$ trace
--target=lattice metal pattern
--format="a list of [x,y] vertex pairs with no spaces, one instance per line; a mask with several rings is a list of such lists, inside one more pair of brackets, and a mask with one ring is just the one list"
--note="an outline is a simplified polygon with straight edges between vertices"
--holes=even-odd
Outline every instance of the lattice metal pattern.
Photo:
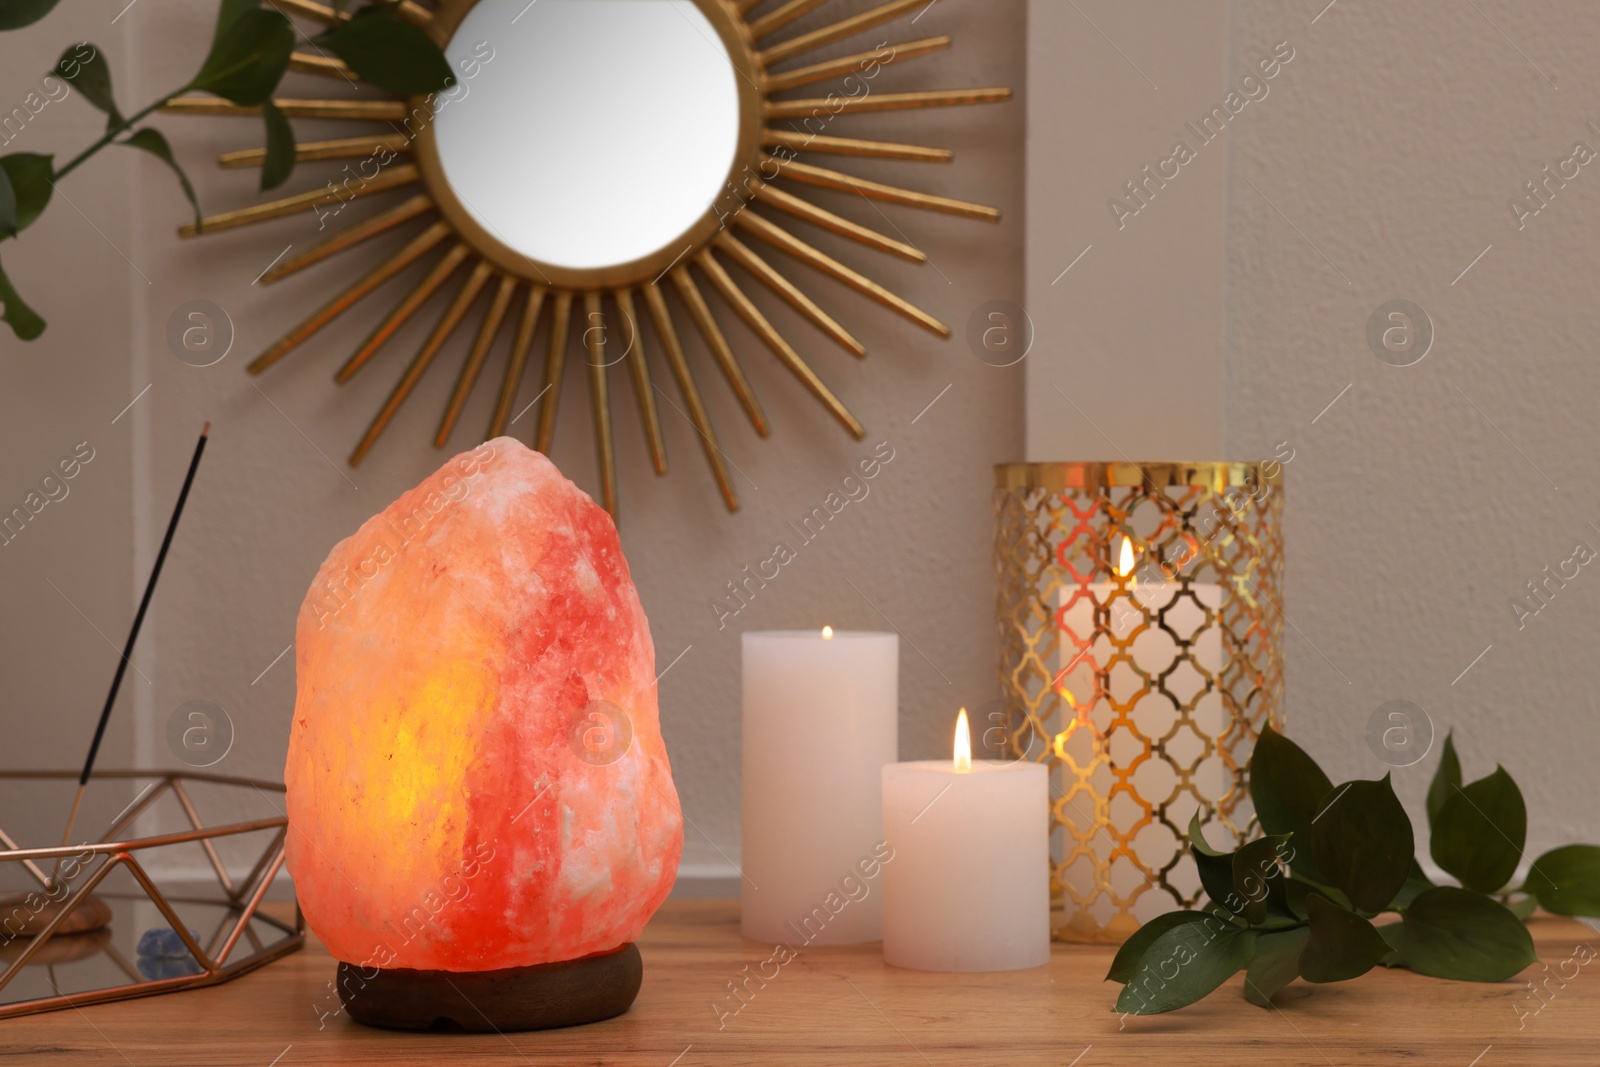
[[1282,470],[1276,463],[1083,464],[1005,464],[996,468],[996,570],[1001,693],[1013,752],[1051,765],[1053,933],[1062,940],[1118,942],[1158,913],[1196,903],[1202,890],[1185,842],[1191,818],[1198,812],[1212,845],[1231,847],[1253,829],[1254,818],[1244,782],[1248,758],[1264,722],[1282,729]]

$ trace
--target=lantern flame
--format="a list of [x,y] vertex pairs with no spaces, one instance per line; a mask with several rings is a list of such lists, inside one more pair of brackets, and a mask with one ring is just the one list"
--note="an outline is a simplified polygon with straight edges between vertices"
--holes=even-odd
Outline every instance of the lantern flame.
[[966,708],[962,708],[959,712],[954,737],[953,764],[954,770],[959,773],[970,772],[972,767],[970,730]]
[[1118,562],[1114,569],[1117,577],[1125,577],[1131,574],[1135,567],[1135,554],[1130,537],[1124,536],[1122,540]]
[[821,635],[824,640],[831,640],[834,635],[833,627],[826,625],[822,628]]

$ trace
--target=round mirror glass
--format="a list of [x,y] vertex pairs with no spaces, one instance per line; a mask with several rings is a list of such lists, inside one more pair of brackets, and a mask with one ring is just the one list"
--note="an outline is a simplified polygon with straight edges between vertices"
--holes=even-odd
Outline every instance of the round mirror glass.
[[739,134],[739,92],[735,68],[716,30],[691,0],[484,0],[470,9],[445,50],[453,69],[463,73],[435,117],[435,138],[444,175],[466,211],[509,248],[541,262],[569,268],[597,268],[629,262],[667,247],[705,211],[727,182]]

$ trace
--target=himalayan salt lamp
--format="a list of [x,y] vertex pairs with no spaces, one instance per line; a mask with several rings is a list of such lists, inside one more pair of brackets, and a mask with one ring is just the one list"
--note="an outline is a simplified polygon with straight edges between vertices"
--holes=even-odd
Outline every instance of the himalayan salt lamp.
[[531,1029],[593,1021],[627,1010],[642,978],[634,941],[673,885],[682,844],[682,817],[658,723],[653,644],[611,517],[542,456],[510,438],[498,438],[453,459],[332,549],[299,610],[296,633],[297,696],[285,775],[290,826],[287,861],[306,920],[339,962],[338,995],[355,1020],[417,1030],[448,1019],[466,1030]]

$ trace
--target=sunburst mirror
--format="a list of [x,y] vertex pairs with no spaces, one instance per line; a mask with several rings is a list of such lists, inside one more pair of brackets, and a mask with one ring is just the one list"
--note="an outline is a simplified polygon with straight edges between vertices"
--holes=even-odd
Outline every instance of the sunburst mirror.
[[[739,503],[679,331],[691,322],[759,435],[769,434],[767,419],[707,297],[724,302],[856,439],[862,425],[746,292],[751,281],[770,290],[850,355],[865,356],[864,345],[808,295],[807,286],[767,258],[774,252],[843,283],[942,338],[950,331],[941,321],[791,232],[795,221],[824,228],[874,250],[920,263],[927,257],[913,245],[825,209],[800,195],[807,186],[981,220],[997,220],[995,208],[860,178],[800,157],[861,157],[924,163],[950,160],[944,148],[845,137],[834,124],[859,113],[1005,101],[1006,88],[880,93],[873,81],[880,68],[941,52],[952,44],[948,35],[892,42],[818,61],[831,47],[903,18],[914,22],[931,0],[895,0],[799,31],[792,25],[831,5],[822,0],[402,0],[398,13],[430,33],[460,76],[438,96],[399,99],[365,86],[359,99],[276,99],[290,119],[370,120],[378,130],[364,137],[300,141],[297,160],[348,160],[339,177],[321,189],[215,216],[182,231],[187,237],[314,210],[334,232],[321,243],[273,266],[259,280],[266,284],[300,272],[388,231],[411,230],[409,241],[261,353],[247,368],[260,375],[415,263],[428,266],[334,375],[346,383],[441,289],[451,293],[443,311],[348,459],[359,465],[457,330],[473,331],[433,444],[446,447],[502,330],[512,335],[486,437],[502,435],[511,421],[542,317],[549,321],[533,446],[547,452],[554,434],[570,340],[585,365],[604,507],[616,513],[616,473],[611,431],[613,372],[629,378],[654,470],[667,469],[651,365],[659,352],[677,386],[727,508]],[[356,82],[345,63],[314,51],[294,54],[292,69]],[[393,206],[338,229],[342,202],[367,196],[393,197]],[[346,15],[311,0],[271,0],[284,13],[328,24]],[[183,97],[168,109],[197,114],[260,114],[215,98]],[[225,167],[262,166],[267,152],[261,148],[221,156]],[[649,316],[653,338],[640,329],[640,311]]]

